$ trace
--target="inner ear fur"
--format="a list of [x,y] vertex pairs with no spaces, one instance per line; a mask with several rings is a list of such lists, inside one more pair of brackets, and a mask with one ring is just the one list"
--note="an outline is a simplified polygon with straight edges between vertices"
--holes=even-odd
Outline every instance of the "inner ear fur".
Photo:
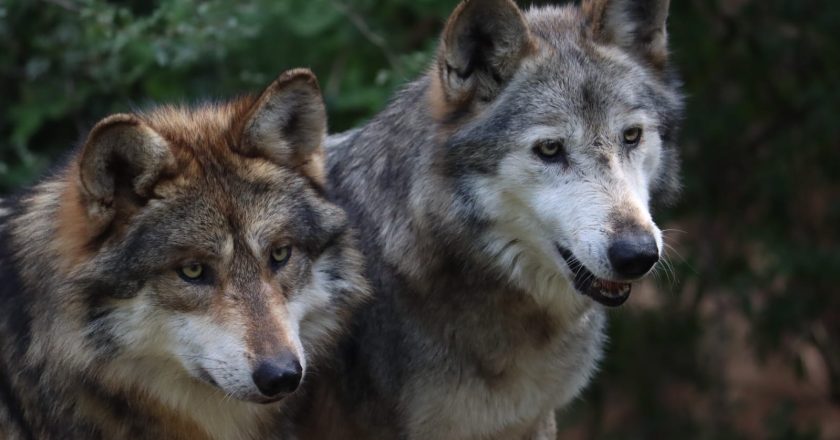
[[136,116],[124,114],[117,114],[100,121],[91,131],[85,143],[79,162],[80,194],[88,218],[95,231],[102,232],[113,222],[119,209],[127,204],[137,204],[150,197],[155,184],[166,174],[174,173],[176,166],[176,160],[166,140]]
[[316,76],[307,69],[293,69],[282,74],[259,96],[245,120],[238,148],[243,155],[263,157],[281,166],[296,168],[318,183],[323,185],[323,144],[327,129],[327,115]]
[[532,51],[535,46],[522,12],[512,0],[464,0],[455,10],[448,20],[442,35],[437,64],[439,78],[446,103],[452,105],[491,101],[514,75],[524,57]]
[[660,72],[666,67],[668,55],[667,38],[667,22],[670,0],[583,0],[582,9],[587,21],[591,38],[600,43],[619,46]]

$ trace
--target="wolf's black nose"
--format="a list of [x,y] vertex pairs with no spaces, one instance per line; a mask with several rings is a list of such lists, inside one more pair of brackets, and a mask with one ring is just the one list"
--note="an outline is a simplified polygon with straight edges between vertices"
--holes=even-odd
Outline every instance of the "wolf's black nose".
[[254,382],[261,393],[267,397],[274,397],[280,394],[290,393],[296,390],[301,381],[302,375],[302,368],[296,357],[289,353],[270,360],[264,360],[259,363],[252,376]]
[[614,271],[620,276],[625,279],[631,279],[638,278],[644,275],[658,262],[659,256],[658,248],[655,240],[652,234],[645,232],[634,232],[630,233],[624,233],[616,237],[613,241],[608,250],[608,256]]

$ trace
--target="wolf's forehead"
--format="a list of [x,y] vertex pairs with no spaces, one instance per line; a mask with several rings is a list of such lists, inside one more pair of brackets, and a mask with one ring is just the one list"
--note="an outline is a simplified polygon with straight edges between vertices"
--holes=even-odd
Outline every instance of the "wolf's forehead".
[[622,98],[633,99],[633,88],[637,88],[646,78],[644,70],[627,54],[617,49],[597,44],[589,39],[583,29],[584,20],[578,8],[569,6],[561,7],[548,7],[530,8],[526,16],[532,34],[538,41],[538,55],[531,58],[525,71],[531,81],[538,81],[552,85],[546,89],[554,92],[553,98],[579,99],[585,91],[587,97]]
[[233,254],[239,255],[252,254],[269,245],[296,236],[294,223],[297,216],[293,204],[286,203],[280,198],[263,198],[258,195],[240,194],[241,200],[222,200],[218,198],[187,198],[162,206],[149,216],[150,227],[140,230],[144,247],[162,249],[168,249],[225,259]]
[[519,114],[535,122],[550,124],[560,121],[572,121],[603,122],[635,111],[644,110],[649,107],[649,86],[643,72],[625,59],[612,60],[599,54],[584,50],[569,43],[565,48],[536,60],[522,72],[521,82],[505,105],[519,107],[507,114]]
[[281,175],[270,179],[264,178],[247,179],[230,172],[225,175],[221,173],[191,182],[180,190],[176,198],[167,201],[164,216],[184,229],[216,231],[231,228],[235,231],[247,231],[255,224],[269,221],[282,226],[296,210],[304,196],[304,186],[296,179]]
[[639,98],[640,94],[635,84],[618,84],[608,80],[596,72],[590,75],[578,74],[567,76],[556,75],[532,79],[534,82],[527,82],[498,109],[505,114],[513,115],[514,125],[526,130],[535,125],[556,126],[599,126],[643,108],[643,103]]
[[296,215],[304,195],[299,191],[291,191],[287,188],[270,185],[262,186],[258,184],[252,185],[237,185],[231,186],[223,193],[207,198],[207,210],[210,214],[231,224],[243,231],[249,231],[267,223],[281,226],[289,222]]

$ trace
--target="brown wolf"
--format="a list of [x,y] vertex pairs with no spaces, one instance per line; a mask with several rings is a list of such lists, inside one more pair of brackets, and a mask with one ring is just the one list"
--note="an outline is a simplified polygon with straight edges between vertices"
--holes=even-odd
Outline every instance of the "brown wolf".
[[284,437],[279,425],[281,406],[329,350],[355,305],[367,296],[358,255],[348,231],[344,212],[323,198],[322,142],[326,131],[325,111],[315,77],[307,70],[286,71],[260,95],[192,108],[163,107],[142,113],[110,116],[94,126],[82,148],[60,170],[36,186],[0,204],[0,435],[12,439],[104,438],[240,439]]

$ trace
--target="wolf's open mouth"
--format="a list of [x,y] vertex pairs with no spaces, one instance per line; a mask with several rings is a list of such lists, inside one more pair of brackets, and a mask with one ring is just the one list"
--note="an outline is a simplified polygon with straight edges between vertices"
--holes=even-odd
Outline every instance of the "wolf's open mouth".
[[574,256],[570,250],[557,245],[557,249],[574,275],[573,283],[576,290],[581,293],[608,307],[616,307],[622,305],[629,297],[631,290],[631,284],[619,282],[610,281],[597,278]]

